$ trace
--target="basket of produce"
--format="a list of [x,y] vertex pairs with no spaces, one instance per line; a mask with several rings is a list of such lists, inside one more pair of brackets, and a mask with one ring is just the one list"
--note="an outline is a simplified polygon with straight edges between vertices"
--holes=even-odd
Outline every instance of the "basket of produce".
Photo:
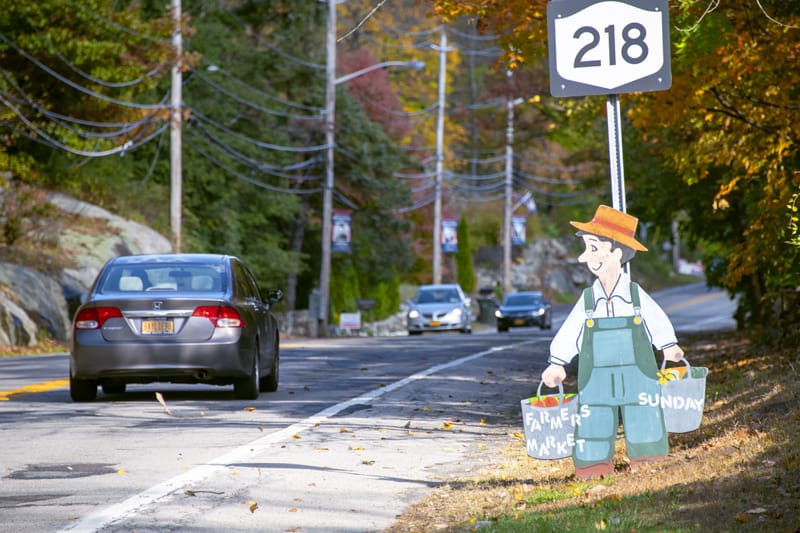
[[574,445],[574,428],[579,421],[577,397],[573,394],[564,394],[563,385],[558,381],[558,394],[542,395],[541,391],[543,383],[539,383],[536,396],[521,400],[523,423],[527,454],[532,457],[539,459],[558,459],[570,456]]

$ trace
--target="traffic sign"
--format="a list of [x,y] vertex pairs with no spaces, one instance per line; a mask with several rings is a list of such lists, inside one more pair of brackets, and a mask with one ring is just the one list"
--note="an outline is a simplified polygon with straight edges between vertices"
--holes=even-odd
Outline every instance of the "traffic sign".
[[550,77],[551,94],[557,97],[580,96],[665,90],[671,87],[668,0],[551,0],[547,7]]

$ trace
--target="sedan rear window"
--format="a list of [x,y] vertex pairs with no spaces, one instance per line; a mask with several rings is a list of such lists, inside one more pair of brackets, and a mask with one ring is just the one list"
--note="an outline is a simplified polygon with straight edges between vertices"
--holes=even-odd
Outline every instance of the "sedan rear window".
[[203,292],[220,292],[226,289],[225,284],[226,276],[223,275],[223,268],[218,266],[202,265],[178,265],[159,264],[155,265],[131,265],[111,267],[102,281],[97,292],[104,293],[128,293],[162,291]]

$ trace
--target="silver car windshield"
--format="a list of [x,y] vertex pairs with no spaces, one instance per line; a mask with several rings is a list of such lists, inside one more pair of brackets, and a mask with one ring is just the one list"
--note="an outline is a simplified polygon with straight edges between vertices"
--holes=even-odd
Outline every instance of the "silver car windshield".
[[428,290],[420,291],[417,296],[416,302],[421,304],[432,303],[458,303],[460,300],[458,292],[454,289],[432,289]]
[[103,294],[121,292],[126,293],[154,291],[220,292],[226,290],[226,278],[223,274],[224,267],[213,265],[159,264],[152,265],[128,265],[111,267],[98,288],[98,292]]

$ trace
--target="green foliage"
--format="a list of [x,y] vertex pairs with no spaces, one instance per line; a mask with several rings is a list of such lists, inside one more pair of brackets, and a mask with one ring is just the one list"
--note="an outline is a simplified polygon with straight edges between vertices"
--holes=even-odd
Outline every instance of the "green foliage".
[[458,283],[467,294],[472,294],[475,289],[475,275],[473,267],[472,252],[470,244],[469,229],[467,221],[468,217],[462,214],[459,219],[457,227],[457,239],[458,245],[455,257],[457,268],[457,277]]

